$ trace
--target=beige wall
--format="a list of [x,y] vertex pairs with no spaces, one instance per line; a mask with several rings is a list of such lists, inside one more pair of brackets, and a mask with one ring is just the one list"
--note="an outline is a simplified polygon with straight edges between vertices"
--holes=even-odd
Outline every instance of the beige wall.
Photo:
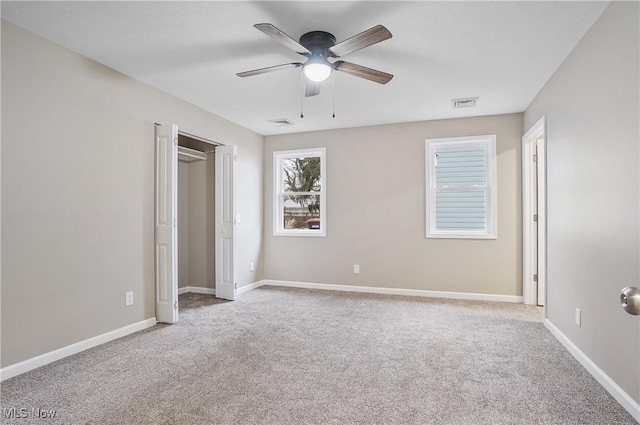
[[[422,122],[266,137],[264,163],[265,203],[265,279],[337,284],[509,295],[522,295],[521,190],[521,154],[522,114]],[[498,216],[498,240],[450,240],[425,238],[425,138],[497,134]],[[327,176],[327,238],[273,236],[272,156],[275,150],[317,147],[326,146]],[[361,274],[353,274],[353,263],[360,264]]]
[[[622,312],[618,300],[620,290],[627,285],[640,285],[639,208],[639,142],[640,138],[639,77],[640,68],[639,51],[639,6],[637,2],[613,2],[572,52],[525,112],[525,130],[543,116],[547,115],[548,266],[547,317],[592,360],[633,398],[640,403],[640,319]],[[582,309],[582,328],[574,324],[574,308]]]
[[[249,262],[262,265],[263,137],[176,98],[144,84],[3,21],[1,42],[2,66],[2,245],[1,366],[7,366],[35,356],[154,316],[154,123],[175,123],[184,131],[224,144],[238,145],[238,211],[243,216],[238,231],[238,286],[262,279],[262,268],[249,273]],[[134,291],[135,305],[125,308],[125,291]]]

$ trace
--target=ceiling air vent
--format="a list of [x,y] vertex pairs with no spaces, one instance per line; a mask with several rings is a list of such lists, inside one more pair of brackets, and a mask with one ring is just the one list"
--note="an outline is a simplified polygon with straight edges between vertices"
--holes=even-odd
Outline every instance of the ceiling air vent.
[[478,97],[472,97],[468,98],[452,99],[452,108],[458,108],[473,107],[475,106],[478,99]]
[[277,119],[269,120],[268,122],[274,126],[279,127],[291,126],[295,124],[291,121],[285,118],[280,118],[282,119]]

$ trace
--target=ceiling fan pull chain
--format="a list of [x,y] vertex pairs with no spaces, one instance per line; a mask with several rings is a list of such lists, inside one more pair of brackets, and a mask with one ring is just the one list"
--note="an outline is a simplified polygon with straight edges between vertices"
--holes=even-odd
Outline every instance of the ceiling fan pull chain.
[[335,118],[335,100],[336,96],[335,83],[335,72],[333,72],[332,75],[332,80],[333,98],[333,104],[332,106],[333,110],[332,117]]
[[300,118],[304,118],[303,109],[303,105],[305,94],[304,74],[304,73],[302,70],[300,74],[301,76],[301,105],[300,103],[301,109],[300,107],[301,111]]

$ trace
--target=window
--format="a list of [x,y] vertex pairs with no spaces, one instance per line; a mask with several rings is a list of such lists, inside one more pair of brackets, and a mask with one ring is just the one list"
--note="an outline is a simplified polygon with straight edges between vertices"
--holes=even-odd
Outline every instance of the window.
[[315,148],[302,150],[280,151],[274,152],[274,235],[303,236],[326,236],[326,212],[325,197],[326,193],[325,174],[325,148]]
[[425,144],[426,160],[426,196],[427,204],[426,208],[427,218],[426,222],[427,238],[464,238],[497,239],[496,166],[495,135],[435,139],[427,139]]

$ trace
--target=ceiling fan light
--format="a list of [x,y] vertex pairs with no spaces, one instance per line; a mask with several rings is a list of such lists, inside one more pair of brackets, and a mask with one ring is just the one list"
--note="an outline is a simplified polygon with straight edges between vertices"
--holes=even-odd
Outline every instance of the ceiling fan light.
[[309,63],[304,66],[303,71],[306,77],[310,80],[316,82],[321,82],[325,80],[330,76],[332,69],[329,65],[322,63]]

